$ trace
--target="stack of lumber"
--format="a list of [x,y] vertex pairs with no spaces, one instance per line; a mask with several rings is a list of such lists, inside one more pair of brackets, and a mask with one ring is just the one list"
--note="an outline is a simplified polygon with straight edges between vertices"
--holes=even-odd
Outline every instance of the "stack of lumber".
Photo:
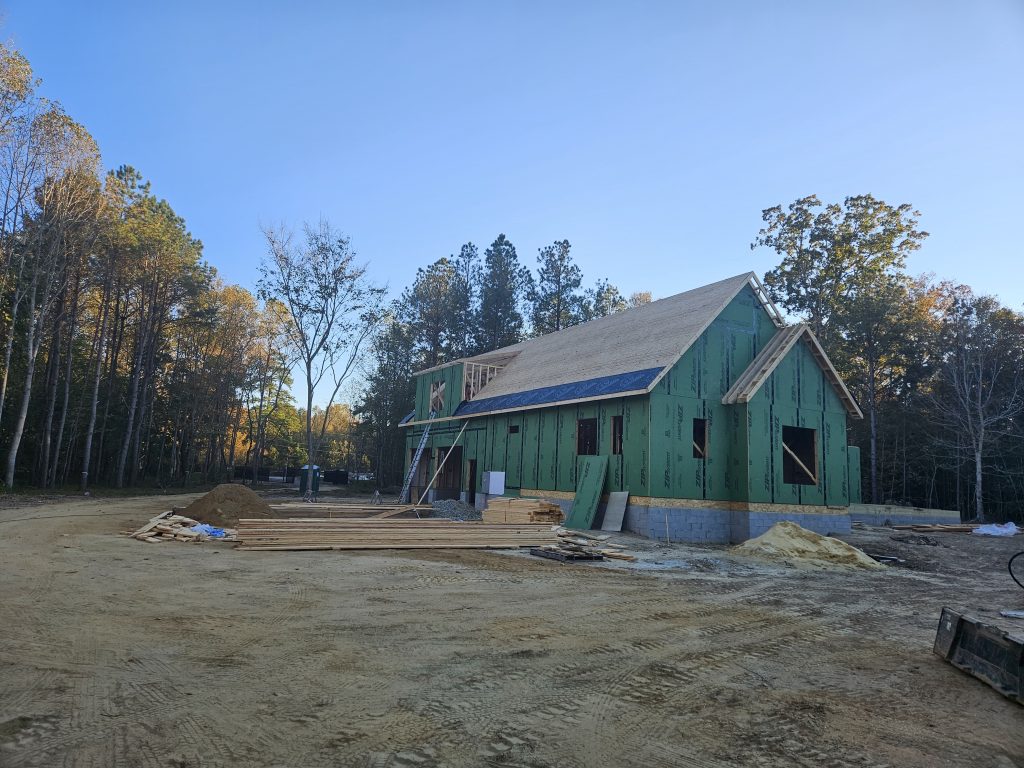
[[895,530],[906,530],[924,533],[970,533],[979,526],[976,524],[907,524],[905,525],[896,525],[890,526]]
[[[154,517],[147,524],[135,531],[124,531],[125,535],[150,543],[161,543],[169,540],[186,541],[197,543],[213,538],[205,534],[189,529],[200,521],[168,511]],[[220,541],[237,541],[234,530],[225,528],[226,536],[216,539]]]
[[489,523],[541,523],[560,524],[563,520],[564,516],[559,506],[540,499],[528,498],[495,497],[488,500],[487,508],[483,511],[482,516],[483,521]]
[[608,541],[611,537],[607,535],[598,535],[559,527],[555,531],[558,537],[555,543],[531,549],[531,554],[542,557],[564,561],[583,560],[598,560],[606,558],[630,561],[636,561],[635,557],[620,551],[623,547]]
[[313,516],[328,518],[352,518],[387,517],[406,514],[412,516],[428,512],[433,508],[429,505],[388,505],[363,503],[323,502],[308,503],[304,502],[289,502],[270,505],[278,518],[307,518]]
[[259,519],[239,521],[238,536],[243,550],[337,550],[462,548],[507,549],[548,545],[558,540],[554,531],[548,524],[493,524],[478,522],[462,522],[434,519],[337,519],[308,518],[304,519],[273,520]]

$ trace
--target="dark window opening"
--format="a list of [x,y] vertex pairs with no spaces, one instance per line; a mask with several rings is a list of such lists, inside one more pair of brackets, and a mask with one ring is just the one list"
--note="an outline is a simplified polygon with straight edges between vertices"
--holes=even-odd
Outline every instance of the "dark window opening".
[[613,455],[618,455],[622,454],[623,433],[623,418],[620,414],[612,417],[611,424],[611,451]]
[[579,419],[577,425],[577,455],[597,455],[597,418]]
[[519,433],[520,429],[520,425],[509,425],[508,429],[508,433],[511,434],[515,434]]
[[812,429],[788,426],[783,426],[782,431],[783,466],[783,482],[788,484],[817,485],[817,466],[816,431]]
[[694,418],[693,421],[693,430],[692,434],[693,448],[692,457],[704,460],[707,456],[707,419]]

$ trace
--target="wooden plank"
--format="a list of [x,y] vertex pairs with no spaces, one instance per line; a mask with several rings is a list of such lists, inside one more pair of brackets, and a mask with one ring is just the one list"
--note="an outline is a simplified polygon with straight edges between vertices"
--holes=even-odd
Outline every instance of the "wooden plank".
[[157,527],[157,526],[165,523],[165,518],[173,514],[170,510],[154,517],[145,525],[131,534],[136,537],[137,537],[150,531]]

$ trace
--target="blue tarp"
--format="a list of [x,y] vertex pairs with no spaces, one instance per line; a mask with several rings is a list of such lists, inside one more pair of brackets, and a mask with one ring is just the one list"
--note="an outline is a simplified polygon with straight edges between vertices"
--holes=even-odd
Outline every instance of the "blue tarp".
[[583,399],[637,390],[645,389],[664,368],[656,367],[632,372],[601,377],[566,384],[539,388],[511,394],[463,402],[455,412],[453,416],[461,416],[500,410],[513,409],[561,401]]

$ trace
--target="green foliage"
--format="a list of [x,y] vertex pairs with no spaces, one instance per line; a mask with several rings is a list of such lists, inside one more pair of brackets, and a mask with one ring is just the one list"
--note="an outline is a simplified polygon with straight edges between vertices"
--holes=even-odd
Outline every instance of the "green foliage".
[[573,262],[570,253],[571,246],[567,239],[539,249],[537,277],[528,287],[528,299],[531,305],[532,334],[538,336],[557,331],[578,323],[584,318],[585,298],[579,291],[582,281],[582,273],[578,265]]
[[390,317],[382,324],[374,338],[371,348],[371,366],[365,377],[365,386],[353,413],[360,418],[359,430],[366,438],[372,452],[372,462],[377,483],[382,487],[401,483],[404,460],[405,433],[398,423],[414,408],[415,382],[410,374],[414,367],[415,351],[414,330],[409,324],[399,321],[397,307]]
[[842,204],[823,205],[815,195],[796,200],[785,209],[780,205],[762,211],[763,226],[751,247],[770,247],[783,257],[779,266],[767,273],[764,281],[772,300],[805,319],[824,345],[833,331],[828,324],[838,316],[843,305],[864,293],[872,293],[877,286],[903,272],[907,255],[920,247],[928,233],[916,229],[920,214],[908,204],[892,206],[869,195],[847,197]]
[[599,279],[593,288],[586,290],[582,313],[584,321],[591,320],[621,311],[631,306],[626,298],[619,292],[618,288],[605,279]]
[[501,233],[485,252],[480,291],[479,321],[475,338],[475,351],[479,353],[496,349],[519,342],[524,337],[524,319],[521,308],[532,283],[532,276],[519,262],[515,246]]

